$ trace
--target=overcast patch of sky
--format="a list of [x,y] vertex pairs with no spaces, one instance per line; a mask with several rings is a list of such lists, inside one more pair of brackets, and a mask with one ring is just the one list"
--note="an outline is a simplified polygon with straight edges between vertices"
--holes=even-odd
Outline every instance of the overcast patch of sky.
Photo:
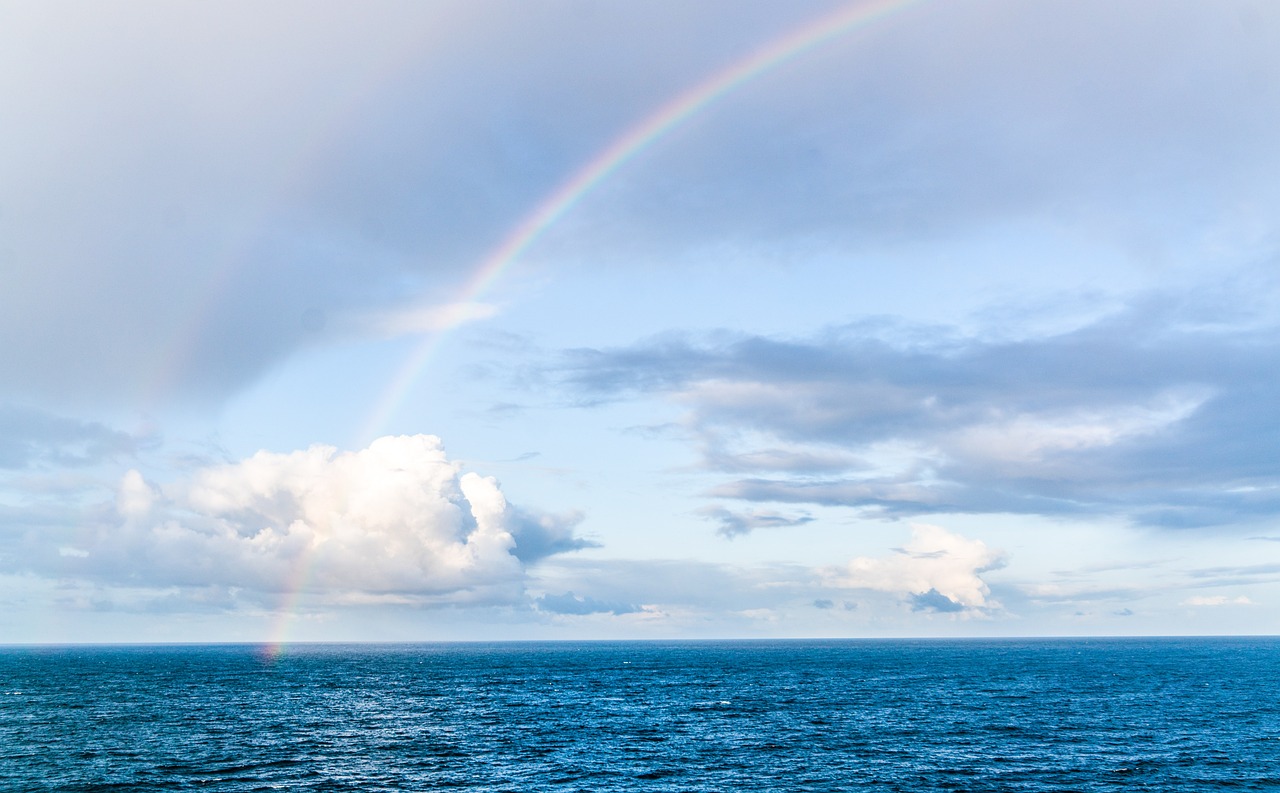
[[0,367],[9,394],[81,404],[115,398],[223,399],[290,354],[318,342],[350,312],[394,307],[445,294],[538,198],[629,123],[698,76],[803,12],[736,14],[740,26],[722,30],[723,6],[640,5],[603,14],[570,2],[544,6],[382,3],[373,8],[316,10],[302,5],[201,7],[146,4],[65,15],[52,6],[15,9],[6,34],[3,215],[6,267],[23,288],[6,291],[0,328]]

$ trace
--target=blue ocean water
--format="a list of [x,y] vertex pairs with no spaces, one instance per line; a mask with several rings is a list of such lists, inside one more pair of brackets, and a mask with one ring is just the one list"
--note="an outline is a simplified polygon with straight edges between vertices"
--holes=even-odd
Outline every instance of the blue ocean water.
[[311,790],[624,791],[1121,791],[1278,790],[1280,782],[1280,639],[1107,639],[916,641],[641,642],[292,646],[276,657],[252,646],[0,647],[0,789],[28,791]]

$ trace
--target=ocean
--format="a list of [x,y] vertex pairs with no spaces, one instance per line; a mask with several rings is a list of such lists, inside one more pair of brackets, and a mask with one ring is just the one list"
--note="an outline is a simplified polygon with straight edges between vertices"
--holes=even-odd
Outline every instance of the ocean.
[[1127,791],[1280,790],[1280,638],[1165,638],[1159,639],[901,640],[494,643],[288,646],[279,651],[246,645],[0,647],[0,789],[7,791],[390,791],[452,789],[475,791]]

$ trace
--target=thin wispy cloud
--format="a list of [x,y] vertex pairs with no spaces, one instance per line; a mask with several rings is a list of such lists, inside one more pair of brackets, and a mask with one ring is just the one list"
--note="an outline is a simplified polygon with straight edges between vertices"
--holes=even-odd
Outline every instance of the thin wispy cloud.
[[758,529],[779,529],[801,526],[814,520],[812,516],[803,513],[790,515],[767,510],[734,511],[721,506],[711,506],[698,510],[700,514],[720,523],[717,533],[729,539],[746,534]]

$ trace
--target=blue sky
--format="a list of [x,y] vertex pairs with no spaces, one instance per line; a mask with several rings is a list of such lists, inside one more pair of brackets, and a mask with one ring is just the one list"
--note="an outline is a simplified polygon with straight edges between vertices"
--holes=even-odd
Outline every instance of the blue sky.
[[480,290],[470,288],[487,258],[574,175],[685,92],[846,5],[827,3],[483,3],[6,5],[0,17],[0,642],[401,639],[1273,633],[1280,617],[1280,270],[1280,13],[1266,3],[965,2],[904,2],[780,62],[703,105],[595,183]]

